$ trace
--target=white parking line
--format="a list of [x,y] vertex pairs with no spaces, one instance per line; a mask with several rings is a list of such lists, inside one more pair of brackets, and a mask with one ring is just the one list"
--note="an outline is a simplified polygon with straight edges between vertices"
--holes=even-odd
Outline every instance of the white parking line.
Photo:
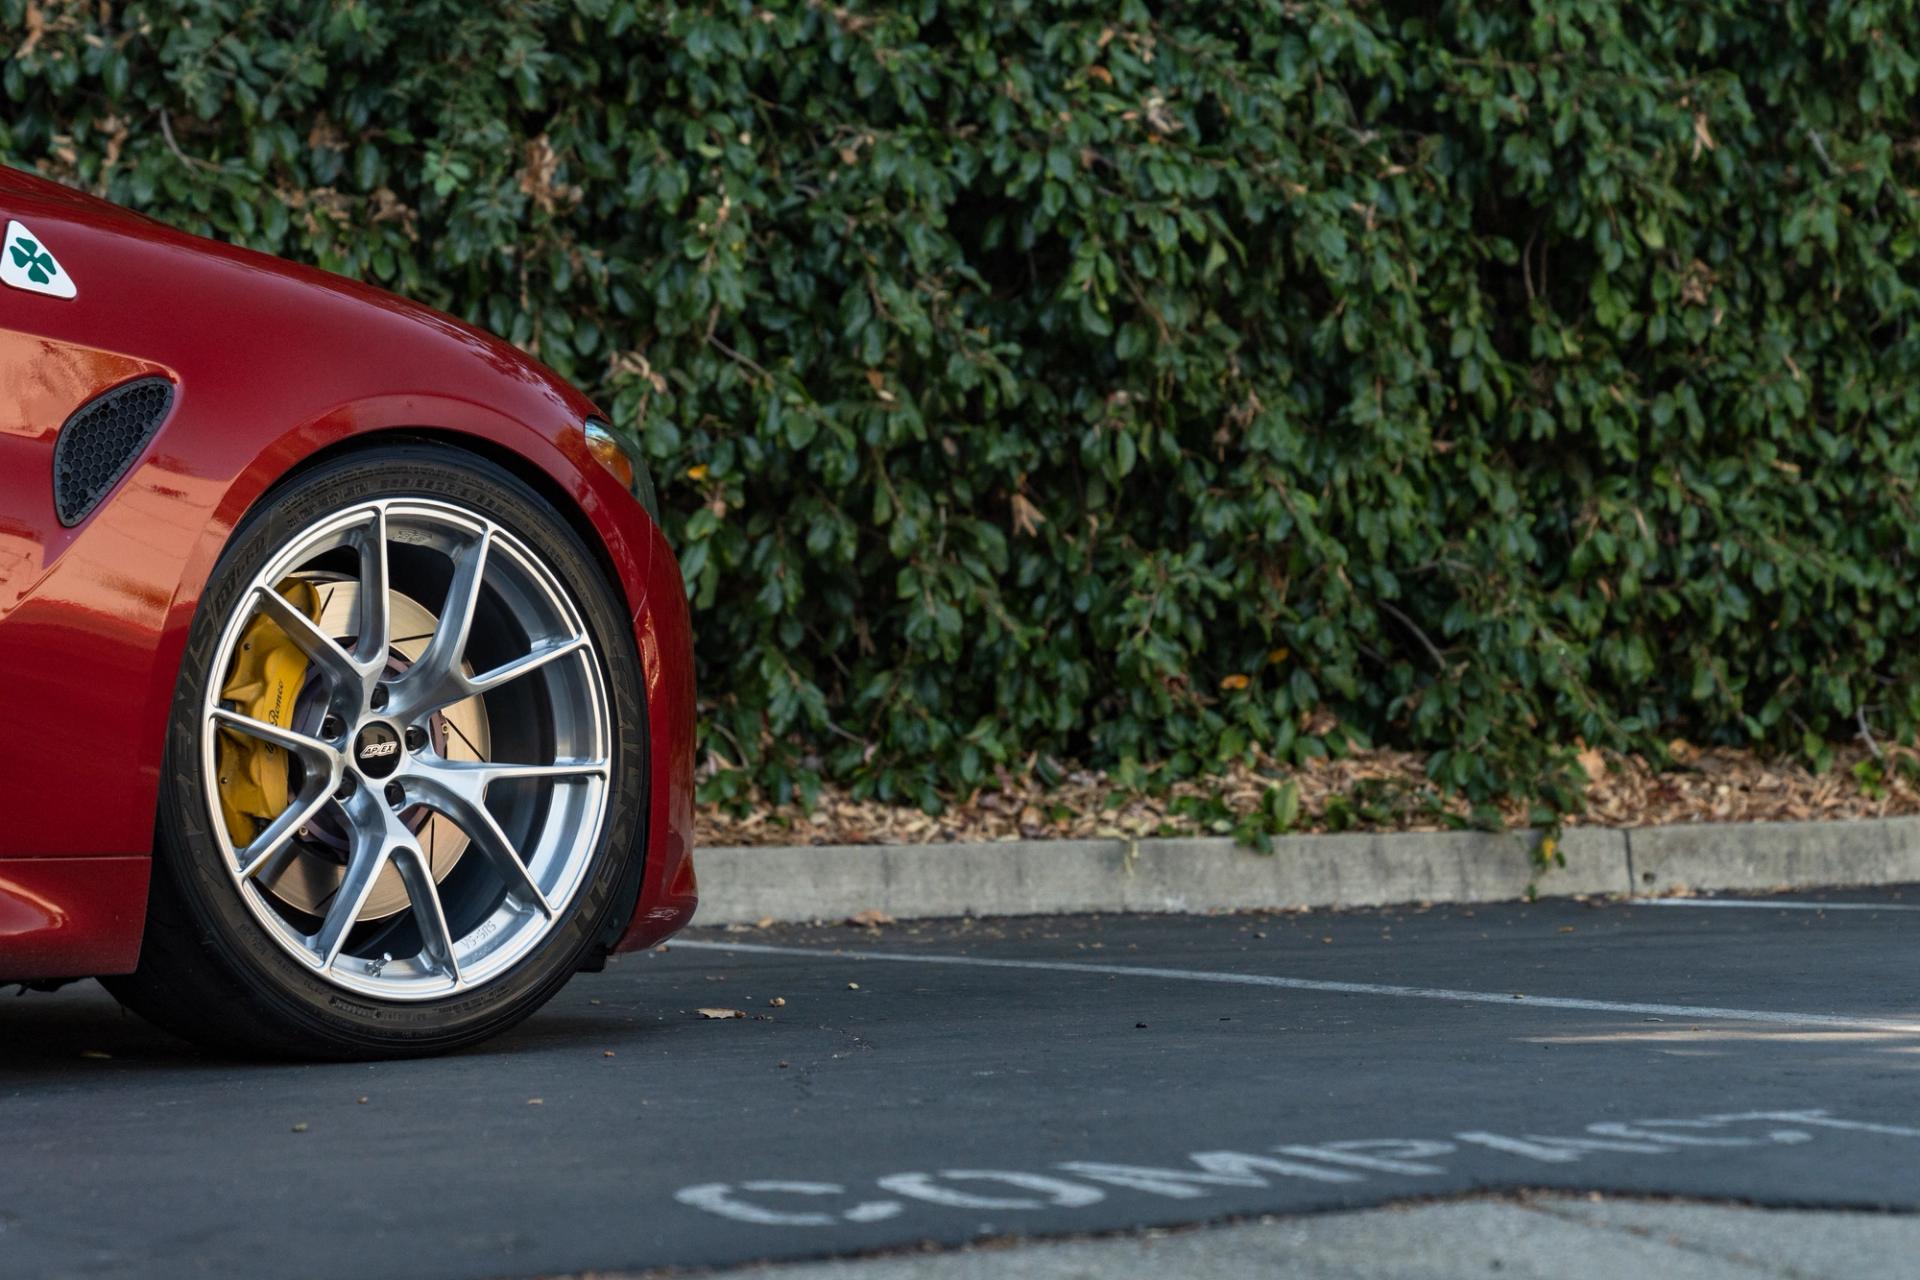
[[1615,1002],[1579,998],[1319,980],[1280,976],[1140,966],[855,950],[837,950],[744,943],[675,940],[671,948],[801,957],[1094,974],[1278,988],[1329,993],[1496,1005],[1512,1008],[1535,1007],[1609,1013],[1622,1013],[1695,1021],[1740,1021],[1799,1027],[1819,1027],[1897,1032],[1920,1035],[1920,1024],[1857,1016],[1637,1002]]
[[1723,898],[1660,898],[1637,901],[1633,904],[1666,907],[1765,909],[1780,910],[1831,911],[1920,911],[1920,905],[1911,904],[1861,903],[1850,902],[1836,903],[1765,899],[1755,900]]

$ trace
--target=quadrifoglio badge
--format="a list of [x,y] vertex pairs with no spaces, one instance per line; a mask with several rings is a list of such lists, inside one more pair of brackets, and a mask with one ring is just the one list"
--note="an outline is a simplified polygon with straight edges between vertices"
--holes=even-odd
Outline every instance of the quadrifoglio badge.
[[27,291],[63,299],[76,297],[76,285],[43,242],[18,221],[8,221],[4,243],[0,248],[0,283]]

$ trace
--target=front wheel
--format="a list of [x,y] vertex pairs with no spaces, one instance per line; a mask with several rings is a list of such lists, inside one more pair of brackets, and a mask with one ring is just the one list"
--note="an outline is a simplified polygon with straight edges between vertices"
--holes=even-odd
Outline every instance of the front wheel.
[[448,449],[410,443],[348,456],[301,475],[267,498],[236,530],[196,614],[171,713],[148,929],[138,970],[107,985],[136,1012],[197,1041],[295,1056],[380,1057],[443,1051],[494,1034],[534,1011],[583,963],[630,883],[644,804],[642,684],[626,613],[578,536],[547,503],[498,466]]

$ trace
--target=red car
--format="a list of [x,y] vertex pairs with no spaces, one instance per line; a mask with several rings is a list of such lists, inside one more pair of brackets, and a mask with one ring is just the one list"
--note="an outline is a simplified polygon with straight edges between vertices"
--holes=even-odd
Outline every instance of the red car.
[[447,1050],[498,1032],[534,1011],[577,971],[669,936],[692,915],[693,682],[687,601],[644,468],[582,394],[505,342],[377,289],[179,232],[42,179],[0,168],[0,978],[36,984],[96,975],[129,1007],[184,1036],[250,1052],[366,1058]]

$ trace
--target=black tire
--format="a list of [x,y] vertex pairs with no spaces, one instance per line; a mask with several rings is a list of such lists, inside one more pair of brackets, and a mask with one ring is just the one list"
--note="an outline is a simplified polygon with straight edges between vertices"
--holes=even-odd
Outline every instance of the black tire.
[[[147,927],[137,971],[104,983],[131,1010],[177,1034],[215,1048],[274,1057],[372,1059],[434,1054],[473,1044],[512,1026],[539,1008],[584,964],[592,964],[615,911],[630,909],[645,807],[644,697],[630,623],[596,559],[566,520],[528,486],[492,462],[437,443],[406,442],[357,451],[296,474],[261,501],[236,529],[197,609],[176,687],[166,746]],[[249,912],[222,863],[203,786],[200,712],[218,635],[249,581],[296,532],[338,508],[383,497],[439,498],[477,511],[511,532],[546,563],[570,596],[593,638],[614,721],[606,814],[585,880],[542,941],[510,969],[484,984],[438,1001],[384,1001],[344,990],[293,960]]]

